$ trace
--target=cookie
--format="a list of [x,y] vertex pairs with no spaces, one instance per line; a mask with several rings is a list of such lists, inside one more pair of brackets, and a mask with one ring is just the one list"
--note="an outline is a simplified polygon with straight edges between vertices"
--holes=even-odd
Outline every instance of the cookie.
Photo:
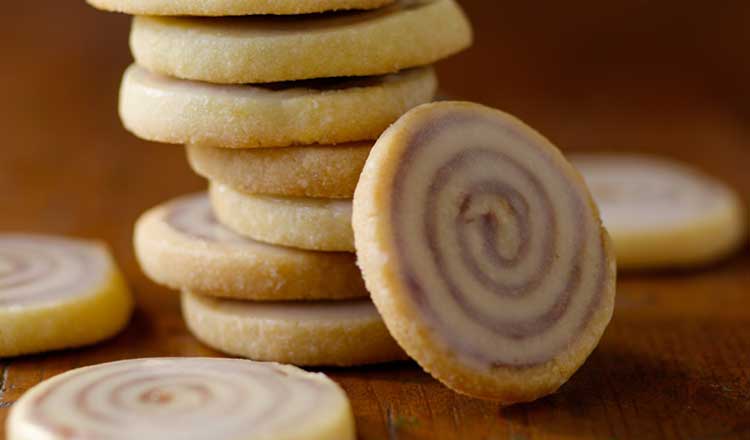
[[744,242],[746,235],[745,210],[737,194],[723,183],[681,163],[652,156],[632,154],[579,154],[569,157],[585,178],[601,211],[604,223],[612,237],[617,257],[618,267],[622,269],[648,269],[678,267],[690,267],[714,262],[736,251]]
[[125,70],[120,92],[120,115],[125,127],[139,137],[153,141],[230,148],[281,147],[294,145],[331,144],[375,139],[402,114],[417,105],[431,101],[436,91],[437,81],[433,68],[417,68],[390,75],[359,78],[333,78],[260,85],[222,85],[171,78],[134,65]]
[[86,0],[89,4],[100,9],[116,12],[121,12],[133,15],[206,16],[232,16],[274,14],[280,15],[305,14],[341,10],[364,9],[372,9],[391,4],[394,0],[254,0],[148,0]]
[[360,174],[372,146],[371,142],[336,145],[320,145],[296,147],[238,150],[191,145],[187,147],[188,160],[193,170],[207,179],[221,183],[245,193],[276,196],[310,198],[352,198]]
[[75,369],[49,379],[35,386],[22,396],[11,408],[7,423],[8,440],[44,439],[49,440],[77,439],[204,440],[274,439],[297,440],[354,440],[356,436],[353,417],[348,399],[341,388],[321,373],[309,373],[292,366],[235,359],[199,358],[151,358],[118,361]]
[[369,157],[354,196],[353,223],[358,259],[368,289],[392,336],[425,370],[457,392],[506,404],[529,401],[555,391],[576,371],[595,347],[612,316],[615,291],[615,258],[585,183],[552,143],[510,115],[472,103],[445,102],[421,106],[407,113],[378,140]]
[[[472,30],[467,18],[454,0],[399,0],[393,5],[373,11],[352,13],[333,13],[292,17],[258,17],[196,18],[139,16],[134,18],[130,39],[131,50],[137,63],[153,71],[180,78],[230,84],[261,83],[331,77],[381,75],[412,67],[428,65],[468,47],[472,40]],[[366,113],[374,109],[361,109]]]
[[0,358],[87,345],[101,341],[114,335],[126,326],[133,308],[133,299],[115,263],[106,247],[97,242],[51,236],[16,234],[0,234]]
[[134,239],[137,258],[144,272],[154,281],[177,290],[185,289],[208,295],[231,298],[259,300],[301,300],[354,298],[368,296],[353,254],[349,253],[333,253],[306,251],[264,244],[239,236],[216,222],[205,193],[182,197],[152,209],[141,216],[136,224]]
[[278,197],[244,194],[222,184],[213,182],[210,186],[210,198],[217,220],[239,234],[262,242],[307,250],[326,251],[343,251],[354,252],[354,241],[351,223],[352,199],[323,199]]
[[296,302],[255,302],[218,299],[183,292],[182,301],[183,315],[189,329],[198,339],[207,345],[225,353],[253,359],[305,365],[350,366],[408,359],[390,335],[372,302],[367,299],[340,301]]

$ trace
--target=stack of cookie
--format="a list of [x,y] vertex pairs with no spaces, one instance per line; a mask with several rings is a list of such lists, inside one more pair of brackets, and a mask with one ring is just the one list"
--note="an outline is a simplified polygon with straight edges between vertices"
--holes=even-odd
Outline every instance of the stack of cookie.
[[210,193],[183,197],[150,210],[136,223],[135,240],[137,254],[144,271],[155,281],[183,292],[183,312],[190,330],[205,343],[229,354],[301,365],[353,365],[405,358],[371,303],[355,261],[351,214],[353,193],[374,140],[403,113],[434,98],[437,82],[431,64],[465,48],[471,43],[471,27],[455,0],[285,0],[263,1],[217,0],[89,0],[94,6],[134,14],[130,45],[136,61],[125,73],[120,96],[120,115],[127,129],[147,140],[186,145],[190,164],[196,172],[210,180]]

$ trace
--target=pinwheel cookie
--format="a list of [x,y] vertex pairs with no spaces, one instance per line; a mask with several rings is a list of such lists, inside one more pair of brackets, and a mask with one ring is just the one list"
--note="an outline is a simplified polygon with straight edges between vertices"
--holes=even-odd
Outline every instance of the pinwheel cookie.
[[681,163],[651,156],[631,154],[579,154],[569,157],[585,178],[601,211],[604,223],[612,236],[619,267],[635,269],[696,266],[713,262],[733,252],[743,243],[746,236],[746,223],[745,210],[737,194],[723,183]]
[[179,198],[146,212],[137,222],[134,237],[136,254],[143,270],[154,281],[179,290],[188,290],[206,295],[231,298],[261,300],[304,300],[367,297],[366,291],[353,254],[332,252],[314,252],[269,245],[239,236],[218,223],[214,217],[206,194],[197,194]]
[[406,359],[407,357],[390,335],[376,309],[369,299],[338,301],[292,302],[263,302],[241,301],[212,298],[185,292],[182,297],[183,315],[189,329],[199,340],[220,351],[257,360],[273,361],[301,365],[325,365],[350,366]]
[[138,64],[156,72],[179,78],[234,84],[261,83],[331,77],[381,75],[412,67],[428,65],[468,47],[472,40],[471,26],[455,0],[398,0],[395,4],[374,11],[340,14],[320,14],[296,17],[253,16],[218,18],[190,18],[139,16],[134,18],[130,41],[131,49]]
[[212,183],[210,189],[211,202],[215,213],[220,222],[242,235],[263,242],[303,249],[323,251],[354,251],[354,241],[351,220],[352,202],[348,199],[323,199],[275,197],[243,194],[223,184]]
[[260,85],[219,85],[193,81],[181,80],[150,72],[134,64],[125,72],[120,91],[120,116],[126,128],[141,138],[154,141],[231,148],[280,147],[301,144],[334,144],[352,141],[374,140],[403,113],[415,106],[430,101],[435,93],[438,82],[431,67],[413,69],[390,75],[360,78],[335,78]]
[[577,370],[597,344],[612,316],[615,291],[615,258],[586,185],[575,170],[549,141],[510,115],[475,104],[446,102],[420,106],[405,115],[379,138],[368,159],[354,197],[353,223],[358,259],[369,291],[391,334],[412,358],[433,376],[458,392],[507,404],[532,400],[555,391]]
[[306,440],[354,440],[356,436],[352,412],[347,397],[340,388],[323,374],[306,372],[291,366],[234,359],[192,358],[152,358],[120,361],[76,369],[51,378],[32,388],[11,408],[7,423],[7,440],[66,440],[70,439],[155,440],[240,440],[263,439]]
[[192,145],[187,147],[187,155],[191,166],[195,172],[210,180],[223,184],[240,192],[252,194],[304,198],[336,198],[351,199],[363,167],[372,146],[372,141],[337,145],[318,145],[295,147],[239,150]]
[[133,299],[115,263],[106,247],[100,243],[73,239],[49,236],[16,234],[0,234],[0,357],[12,356],[87,345],[103,340],[119,332],[128,322],[133,306]]
[[86,0],[90,4],[101,9],[127,13],[133,15],[166,15],[211,16],[233,16],[263,14],[305,14],[339,10],[362,9],[371,9],[393,3],[394,0],[256,0],[249,1],[245,0]]

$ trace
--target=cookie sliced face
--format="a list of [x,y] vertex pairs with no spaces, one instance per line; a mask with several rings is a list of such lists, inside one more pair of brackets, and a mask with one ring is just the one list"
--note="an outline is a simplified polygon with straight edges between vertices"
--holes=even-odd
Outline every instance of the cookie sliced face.
[[211,202],[215,213],[220,222],[240,234],[262,242],[308,250],[325,251],[354,252],[354,239],[351,222],[352,216],[352,202],[348,199],[327,199],[276,197],[245,194],[220,183],[212,183],[210,187]]
[[51,236],[20,234],[0,234],[0,357],[5,357],[87,345],[111,337],[127,324],[133,308],[133,299],[113,259],[105,246],[96,242]]
[[342,10],[372,9],[391,4],[394,0],[254,0],[250,1],[244,0],[86,0],[92,6],[105,10],[125,13],[133,15],[204,16],[230,16],[275,14],[280,15],[303,14]]
[[76,369],[54,377],[35,386],[13,405],[8,418],[7,433],[9,440],[43,439],[58,440],[78,438],[159,440],[164,439],[182,440],[195,439],[232,440],[244,439],[333,440],[352,440],[356,438],[352,412],[346,395],[335,383],[321,373],[309,373],[291,366],[234,359],[196,358],[151,358],[112,362]]
[[292,145],[331,144],[375,139],[402,114],[417,105],[428,102],[433,98],[438,83],[432,67],[410,69],[396,74],[358,78],[336,78],[286,82],[262,85],[219,85],[196,81],[181,80],[152,72],[134,64],[126,70],[121,85],[119,106],[120,116],[126,128],[139,137],[153,141],[230,148],[283,147]]
[[142,269],[154,281],[177,290],[188,290],[211,296],[252,300],[302,300],[355,298],[368,296],[353,254],[340,252],[315,252],[265,244],[239,235],[219,224],[213,214],[207,195],[202,193],[182,197],[156,207],[142,215],[136,224],[134,238],[136,254]]
[[182,296],[183,315],[190,332],[207,345],[219,351],[256,360],[271,361],[301,365],[352,366],[408,359],[405,354],[388,332],[375,307],[369,299],[333,301],[281,302],[262,302],[229,300],[208,297],[186,292]]
[[600,209],[604,223],[611,235],[617,255],[618,267],[626,269],[649,269],[675,267],[687,267],[712,263],[730,254],[742,245],[747,234],[745,210],[736,192],[723,183],[688,166],[672,160],[645,155],[612,153],[608,154],[580,154],[569,156],[572,162],[584,176]]
[[413,67],[429,65],[468,47],[472,40],[471,26],[455,0],[400,0],[391,6],[367,12],[325,14],[291,17],[260,17],[192,18],[140,16],[134,18],[130,39],[131,50],[138,64],[156,72],[179,78],[226,84],[262,83],[332,77],[382,75]]
[[218,182],[243,193],[272,196],[308,198],[351,199],[363,167],[372,147],[372,142],[334,145],[316,145],[296,147],[257,149],[237,149],[217,148],[195,145],[187,145],[187,156],[192,169],[198,174],[210,180]]
[[554,391],[570,377],[594,349],[612,315],[615,289],[615,259],[586,185],[575,170],[549,141],[516,119],[504,113],[475,104],[448,102],[423,105],[406,114],[380,137],[368,159],[354,197],[353,224],[359,264],[372,297],[390,331],[405,351],[433,376],[460,393],[510,403],[532,400]]

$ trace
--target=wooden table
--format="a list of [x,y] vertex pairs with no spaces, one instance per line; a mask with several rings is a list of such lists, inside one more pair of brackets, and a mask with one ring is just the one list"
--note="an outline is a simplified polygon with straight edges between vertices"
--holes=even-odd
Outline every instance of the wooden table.
[[[749,67],[745,49],[748,2],[730,1],[708,10],[703,2],[587,1],[539,6],[538,2],[499,3],[477,0],[463,2],[477,25],[477,46],[440,66],[445,91],[515,112],[568,150],[632,150],[657,152],[691,162],[731,183],[747,198],[750,194]],[[138,308],[132,323],[120,337],[95,347],[0,361],[0,423],[19,395],[39,381],[78,366],[132,357],[218,355],[189,336],[178,313],[176,296],[146,280],[135,263],[131,246],[131,226],[140,212],[172,196],[202,188],[205,184],[188,170],[181,147],[147,144],[123,132],[116,115],[116,92],[120,75],[127,63],[127,17],[98,13],[79,2],[41,1],[4,3],[5,14],[0,17],[0,45],[3,55],[0,73],[0,207],[0,230],[45,232],[103,238],[112,246],[138,298]],[[559,393],[534,403],[506,408],[460,396],[446,389],[410,363],[325,371],[341,384],[352,399],[361,439],[547,439],[570,438],[625,439],[693,439],[750,438],[750,253],[744,251],[733,259],[701,271],[620,275],[615,318],[592,357]]]

